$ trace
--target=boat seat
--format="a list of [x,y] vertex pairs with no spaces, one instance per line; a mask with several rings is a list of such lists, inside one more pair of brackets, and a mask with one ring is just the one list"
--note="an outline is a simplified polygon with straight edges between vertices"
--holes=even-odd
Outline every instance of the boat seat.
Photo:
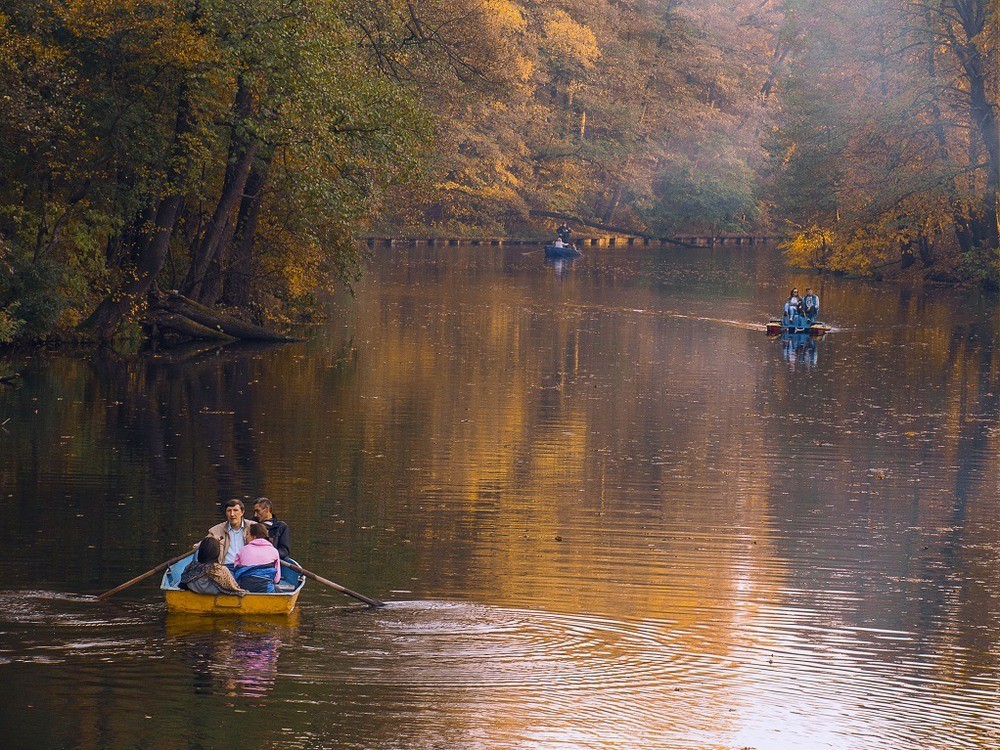
[[296,585],[285,582],[279,582],[274,585],[275,592],[280,593],[287,593],[295,591]]

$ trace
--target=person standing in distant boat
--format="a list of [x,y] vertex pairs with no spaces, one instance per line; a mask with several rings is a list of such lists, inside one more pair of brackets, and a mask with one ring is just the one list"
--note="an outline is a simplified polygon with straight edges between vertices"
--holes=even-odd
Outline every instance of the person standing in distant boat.
[[803,299],[803,305],[804,313],[809,320],[812,321],[818,316],[819,310],[819,298],[810,288],[806,288],[806,293]]
[[216,538],[220,543],[219,562],[232,568],[235,562],[236,555],[250,540],[249,532],[250,522],[244,518],[245,507],[242,501],[234,498],[226,502],[225,511],[227,520],[210,528],[207,534]]
[[570,240],[571,232],[570,228],[564,223],[558,227],[556,231],[557,235],[564,245],[568,245]]
[[255,519],[267,528],[271,544],[276,548],[281,559],[287,558],[290,553],[290,535],[288,525],[274,516],[272,503],[266,496],[255,499],[253,506],[253,514]]

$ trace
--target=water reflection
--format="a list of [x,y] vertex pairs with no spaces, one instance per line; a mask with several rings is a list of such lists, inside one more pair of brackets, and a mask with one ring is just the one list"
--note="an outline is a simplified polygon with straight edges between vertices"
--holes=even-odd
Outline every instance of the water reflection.
[[818,362],[819,338],[808,333],[795,333],[785,332],[780,335],[783,357],[793,370],[800,366],[806,369],[810,369],[816,366]]
[[[836,747],[986,747],[1000,744],[993,698],[1000,687],[1000,511],[993,499],[1000,480],[1000,364],[996,300],[933,289],[917,291],[835,279],[823,282],[824,316],[839,329],[821,342],[769,341],[759,328],[790,286],[817,282],[785,271],[759,249],[595,253],[564,275],[517,251],[419,248],[379,253],[353,299],[336,299],[327,327],[306,345],[148,353],[138,358],[40,353],[18,363],[20,386],[0,389],[0,488],[8,541],[0,569],[13,590],[100,592],[169,557],[219,519],[219,502],[233,495],[268,495],[292,529],[295,554],[312,570],[379,598],[417,600],[363,613],[320,586],[304,592],[300,626],[259,632],[229,622],[220,633],[159,626],[162,605],[153,586],[136,586],[104,609],[78,612],[79,600],[14,591],[0,597],[0,650],[13,679],[0,684],[0,706],[30,705],[53,720],[28,717],[15,728],[14,745],[71,746],[77,724],[117,745],[157,746],[157,736],[218,748],[245,721],[270,746],[388,748]],[[251,685],[229,664],[257,661]],[[150,718],[122,718],[145,695]],[[233,718],[244,698],[267,710]]]
[[279,652],[284,645],[292,642],[296,635],[299,612],[293,611],[292,615],[269,618],[265,617],[247,618],[218,617],[169,613],[166,618],[166,646],[175,652],[192,668],[194,693],[208,694],[219,693],[250,698],[263,698],[273,689],[278,672]]
[[551,266],[553,272],[556,277],[562,277],[568,274],[577,258],[546,258],[544,261],[546,265]]

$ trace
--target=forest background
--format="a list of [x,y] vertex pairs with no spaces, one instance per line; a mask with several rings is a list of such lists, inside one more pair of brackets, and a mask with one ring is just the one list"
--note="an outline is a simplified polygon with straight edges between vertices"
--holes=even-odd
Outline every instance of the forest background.
[[259,324],[293,320],[316,310],[315,292],[351,283],[360,271],[362,235],[546,236],[563,217],[575,226],[650,234],[780,233],[791,262],[818,270],[863,275],[903,273],[955,283],[1000,285],[998,59],[1000,0],[558,0],[0,0],[0,343],[83,336],[98,340],[146,335],[158,329],[196,336],[219,331],[222,311]]

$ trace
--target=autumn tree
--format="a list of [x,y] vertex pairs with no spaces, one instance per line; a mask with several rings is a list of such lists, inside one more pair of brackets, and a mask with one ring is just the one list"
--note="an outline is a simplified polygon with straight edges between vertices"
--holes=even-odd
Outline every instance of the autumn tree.
[[[997,276],[997,187],[1000,176],[997,142],[996,10],[985,0],[868,0],[834,12],[821,3],[799,0],[786,4],[787,18],[796,26],[796,49],[789,77],[783,83],[784,121],[770,144],[777,176],[775,200],[798,233],[789,247],[794,260],[836,270],[869,274],[892,265],[910,266],[918,260],[951,276]],[[959,259],[949,270],[942,267],[941,254]],[[817,237],[825,249],[821,259],[815,254]]]

